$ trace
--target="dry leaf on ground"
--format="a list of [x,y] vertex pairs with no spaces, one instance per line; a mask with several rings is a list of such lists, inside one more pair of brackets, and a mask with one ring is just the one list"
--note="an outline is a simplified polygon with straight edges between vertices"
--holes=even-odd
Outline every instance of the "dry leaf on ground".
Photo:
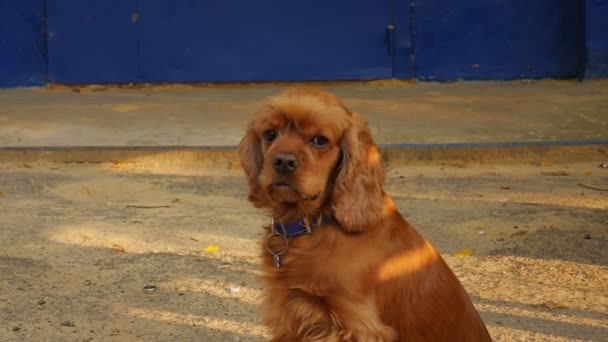
[[116,244],[115,243],[112,247],[112,251],[113,250],[118,253],[125,253],[126,251],[124,247],[120,245]]
[[463,248],[454,253],[454,256],[459,257],[468,257],[474,255],[474,251],[472,249],[468,248]]
[[206,253],[215,253],[219,251],[219,247],[216,245],[208,245],[203,251]]
[[544,301],[546,302],[535,304],[529,304],[533,307],[543,307],[551,309],[559,309],[568,308],[568,306],[566,304],[553,302],[554,301]]
[[564,176],[568,175],[568,173],[564,171],[560,170],[558,171],[541,171],[541,175],[546,176]]
[[126,169],[127,167],[127,163],[123,162],[120,162],[116,161],[112,163],[110,167],[116,169]]

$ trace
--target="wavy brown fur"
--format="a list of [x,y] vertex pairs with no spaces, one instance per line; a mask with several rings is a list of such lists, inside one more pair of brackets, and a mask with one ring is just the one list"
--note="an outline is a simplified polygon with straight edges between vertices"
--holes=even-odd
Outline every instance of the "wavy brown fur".
[[[311,88],[293,88],[269,99],[255,114],[240,145],[239,153],[250,187],[249,199],[255,206],[268,209],[275,220],[285,222],[306,217],[313,220],[321,215],[334,215],[335,221],[315,229],[312,234],[291,238],[280,268],[275,267],[273,258],[263,245],[262,252],[262,267],[266,289],[262,318],[276,341],[490,341],[490,336],[463,287],[435,249],[401,216],[391,199],[383,190],[384,178],[379,154],[366,123],[359,114],[351,112],[335,95]],[[299,165],[296,171],[288,176],[277,174],[272,167],[272,157],[278,153],[290,153],[298,157]],[[310,140],[319,135],[328,137],[328,146],[314,147]],[[278,131],[277,140],[264,142],[263,135],[268,128]],[[281,248],[280,238],[269,241],[274,250]]]

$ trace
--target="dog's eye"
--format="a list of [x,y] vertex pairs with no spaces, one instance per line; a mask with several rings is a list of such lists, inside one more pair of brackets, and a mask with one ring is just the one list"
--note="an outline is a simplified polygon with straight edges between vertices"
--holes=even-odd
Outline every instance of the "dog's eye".
[[274,141],[275,140],[277,136],[277,132],[274,130],[267,130],[263,133],[263,137],[265,141],[270,142]]
[[329,140],[326,137],[322,136],[315,136],[311,141],[313,142],[311,143],[317,147],[323,147],[328,144]]

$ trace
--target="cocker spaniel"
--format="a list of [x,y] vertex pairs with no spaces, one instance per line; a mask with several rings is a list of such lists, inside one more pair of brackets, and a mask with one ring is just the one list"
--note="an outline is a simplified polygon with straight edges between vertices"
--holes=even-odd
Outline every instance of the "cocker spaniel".
[[488,331],[461,284],[435,249],[401,216],[392,200],[383,190],[384,176],[379,153],[366,122],[359,114],[351,111],[336,96],[320,90],[308,88],[291,88],[269,99],[256,111],[239,148],[239,155],[250,186],[249,199],[256,207],[268,209],[272,220],[262,243],[263,274],[266,290],[263,306],[263,320],[272,334],[272,341],[290,342],[305,341],[490,341]]

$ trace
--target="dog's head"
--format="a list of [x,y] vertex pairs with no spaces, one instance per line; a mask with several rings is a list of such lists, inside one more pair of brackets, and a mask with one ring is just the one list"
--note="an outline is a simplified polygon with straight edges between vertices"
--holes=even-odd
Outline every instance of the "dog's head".
[[240,145],[239,152],[241,163],[247,175],[250,189],[249,200],[256,206],[271,209],[276,218],[292,219],[301,216],[309,216],[332,213],[346,231],[353,232],[362,230],[365,226],[374,223],[381,217],[383,209],[383,174],[378,151],[366,123],[359,114],[350,111],[336,96],[320,90],[307,88],[292,88],[272,97],[261,106],[255,114]]

